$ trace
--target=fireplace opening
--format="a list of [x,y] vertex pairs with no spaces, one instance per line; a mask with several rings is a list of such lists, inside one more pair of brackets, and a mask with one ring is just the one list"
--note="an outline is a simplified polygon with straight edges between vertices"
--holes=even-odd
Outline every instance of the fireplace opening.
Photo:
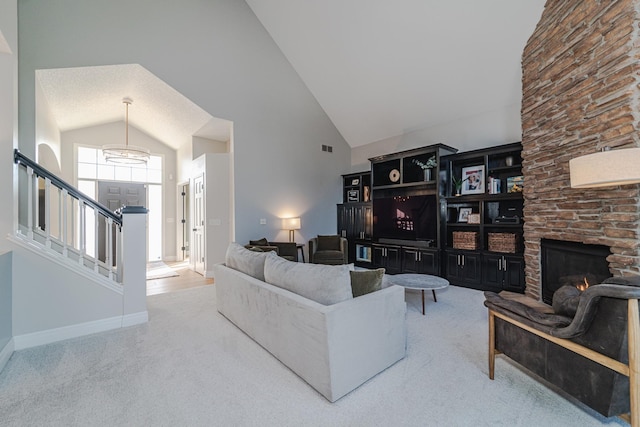
[[609,270],[609,265],[606,259],[611,253],[609,247],[602,245],[593,245],[574,242],[546,239],[541,239],[541,268],[542,302],[551,305],[554,292],[564,285],[573,285],[583,290],[589,285],[600,283],[605,279],[612,276]]

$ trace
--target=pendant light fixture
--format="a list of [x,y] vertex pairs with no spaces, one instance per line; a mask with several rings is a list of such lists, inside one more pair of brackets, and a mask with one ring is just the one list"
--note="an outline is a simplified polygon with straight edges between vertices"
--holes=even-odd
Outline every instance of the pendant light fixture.
[[128,140],[129,133],[128,114],[129,105],[133,102],[130,98],[124,98],[123,101],[126,110],[125,123],[125,145],[117,144],[106,145],[101,148],[106,162],[121,164],[146,164],[150,157],[150,151],[144,148],[131,145],[129,145]]

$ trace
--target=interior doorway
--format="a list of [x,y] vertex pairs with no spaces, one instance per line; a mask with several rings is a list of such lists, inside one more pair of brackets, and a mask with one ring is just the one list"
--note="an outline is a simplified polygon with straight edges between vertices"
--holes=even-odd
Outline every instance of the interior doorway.
[[178,212],[179,216],[178,237],[178,260],[183,261],[190,258],[191,219],[190,198],[190,186],[189,182],[178,184]]
[[191,263],[195,271],[203,275],[205,274],[205,242],[204,235],[205,223],[204,192],[204,173],[194,179],[193,227],[192,230],[192,250]]

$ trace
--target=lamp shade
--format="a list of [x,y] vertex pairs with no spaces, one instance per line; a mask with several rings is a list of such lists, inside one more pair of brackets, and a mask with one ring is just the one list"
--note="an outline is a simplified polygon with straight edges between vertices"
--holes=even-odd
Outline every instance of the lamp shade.
[[282,221],[282,229],[289,230],[299,230],[301,227],[301,221],[299,217],[295,217],[297,218],[283,218]]
[[571,186],[573,188],[592,188],[632,184],[640,182],[640,148],[630,148],[628,149],[619,149],[599,152],[574,158],[569,161]]

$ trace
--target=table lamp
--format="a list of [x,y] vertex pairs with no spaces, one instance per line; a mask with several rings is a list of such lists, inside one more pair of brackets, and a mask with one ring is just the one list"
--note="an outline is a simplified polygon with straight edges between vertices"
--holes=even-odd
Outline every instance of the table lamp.
[[298,216],[294,218],[282,218],[282,229],[289,230],[289,241],[294,243],[295,239],[295,230],[299,230],[301,227],[301,220]]

